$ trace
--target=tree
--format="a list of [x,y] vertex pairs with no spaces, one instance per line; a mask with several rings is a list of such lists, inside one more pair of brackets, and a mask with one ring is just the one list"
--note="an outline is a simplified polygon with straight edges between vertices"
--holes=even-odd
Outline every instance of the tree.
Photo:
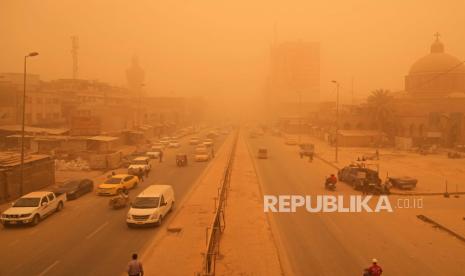
[[390,136],[394,135],[394,116],[393,103],[394,99],[391,94],[389,90],[382,89],[378,89],[373,91],[367,99],[368,106],[370,110],[371,115],[374,119],[379,132],[384,132]]

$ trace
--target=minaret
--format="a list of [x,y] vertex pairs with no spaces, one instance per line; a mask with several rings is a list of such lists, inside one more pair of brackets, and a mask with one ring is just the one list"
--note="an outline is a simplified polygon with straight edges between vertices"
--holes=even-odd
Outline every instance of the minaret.
[[133,56],[131,66],[126,71],[126,75],[128,86],[128,87],[133,94],[135,96],[140,97],[142,93],[142,88],[144,85],[145,78],[145,74],[144,70],[140,67],[139,62],[137,56]]

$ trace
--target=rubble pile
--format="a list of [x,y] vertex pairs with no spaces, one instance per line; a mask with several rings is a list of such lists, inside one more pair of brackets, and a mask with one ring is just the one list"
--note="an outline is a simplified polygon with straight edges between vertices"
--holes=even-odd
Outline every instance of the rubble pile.
[[59,171],[86,171],[90,170],[90,167],[88,162],[80,158],[77,159],[69,161],[63,160],[55,160],[55,169]]

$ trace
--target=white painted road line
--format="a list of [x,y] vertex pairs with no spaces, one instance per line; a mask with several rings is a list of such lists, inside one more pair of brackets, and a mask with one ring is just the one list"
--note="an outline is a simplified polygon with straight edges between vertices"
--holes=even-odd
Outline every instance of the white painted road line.
[[96,234],[100,231],[107,225],[110,223],[108,221],[106,222],[100,226],[95,230],[93,232],[86,236],[86,239],[90,239]]
[[39,274],[37,275],[39,276],[43,276],[45,275],[59,263],[58,259],[57,261],[56,261],[49,266]]

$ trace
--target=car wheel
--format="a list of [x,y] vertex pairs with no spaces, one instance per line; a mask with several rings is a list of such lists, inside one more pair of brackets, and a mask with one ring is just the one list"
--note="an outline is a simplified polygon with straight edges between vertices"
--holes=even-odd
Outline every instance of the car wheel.
[[33,218],[31,224],[32,226],[36,226],[40,221],[40,216],[36,214]]
[[169,211],[170,212],[173,210],[175,203],[176,202],[172,201]]
[[58,212],[62,210],[63,208],[63,202],[60,201],[58,204],[57,209],[56,207],[56,212]]
[[162,214],[161,216],[160,214],[157,224],[157,226],[161,226],[163,218]]

